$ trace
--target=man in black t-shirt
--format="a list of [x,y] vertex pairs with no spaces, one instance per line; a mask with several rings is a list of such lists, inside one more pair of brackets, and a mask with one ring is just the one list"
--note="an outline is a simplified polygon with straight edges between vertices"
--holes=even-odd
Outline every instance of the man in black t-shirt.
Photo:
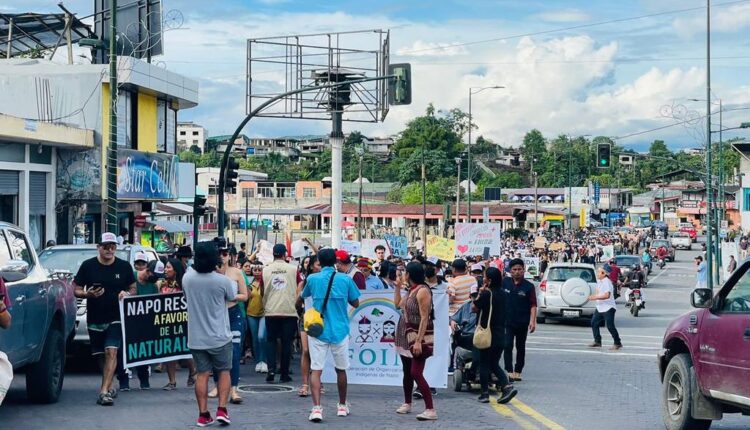
[[112,405],[116,392],[111,386],[117,363],[117,359],[122,340],[119,301],[126,296],[136,293],[136,283],[131,264],[114,256],[117,245],[117,237],[112,233],[104,233],[97,247],[98,256],[83,262],[73,280],[75,297],[87,299],[87,321],[92,355],[104,356],[102,382],[97,404],[105,406]]

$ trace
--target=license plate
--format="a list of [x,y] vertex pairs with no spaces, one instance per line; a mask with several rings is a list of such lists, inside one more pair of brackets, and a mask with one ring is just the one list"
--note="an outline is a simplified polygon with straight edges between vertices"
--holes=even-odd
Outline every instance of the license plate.
[[580,316],[580,311],[572,310],[563,310],[562,313],[563,317],[568,318],[576,318]]
[[642,300],[641,299],[638,299],[634,302],[637,304],[635,305],[640,307],[642,303]]

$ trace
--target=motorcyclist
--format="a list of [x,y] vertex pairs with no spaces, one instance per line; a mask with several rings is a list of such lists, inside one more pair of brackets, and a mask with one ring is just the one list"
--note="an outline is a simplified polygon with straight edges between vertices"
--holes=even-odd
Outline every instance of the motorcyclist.
[[668,253],[668,252],[665,246],[664,247],[663,245],[658,248],[656,253],[657,255],[657,260],[663,261],[667,261],[666,260]]
[[[479,363],[479,350],[473,347],[473,340],[474,334],[477,324],[477,314],[472,311],[472,301],[468,301],[449,319],[451,330],[453,334],[452,338],[453,342],[453,357],[454,362],[452,367],[463,369],[463,365],[470,356],[473,363]],[[459,352],[458,347],[471,353],[469,354]],[[476,296],[475,292],[472,296]]]
[[644,250],[641,257],[642,263],[645,267],[648,267],[650,273],[651,270],[652,272],[652,259],[650,254],[648,251],[648,249],[644,249]]
[[639,264],[633,264],[631,267],[631,271],[629,272],[625,281],[625,296],[630,303],[631,286],[637,286],[637,288],[641,290],[641,297],[643,305],[643,308],[645,308],[645,298],[643,290],[647,282]]

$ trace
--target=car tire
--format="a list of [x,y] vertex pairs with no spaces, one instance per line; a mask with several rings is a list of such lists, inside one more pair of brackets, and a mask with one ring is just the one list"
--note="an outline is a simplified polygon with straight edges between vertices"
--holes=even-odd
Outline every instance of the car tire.
[[663,378],[661,394],[662,406],[662,417],[667,430],[706,430],[710,428],[712,420],[700,420],[692,418],[690,371],[692,364],[688,353],[681,353],[672,358],[668,364]]
[[455,392],[461,392],[463,387],[464,382],[463,379],[463,371],[460,369],[456,368],[454,369],[453,378],[453,388]]
[[55,328],[50,328],[46,341],[44,345],[41,357],[39,361],[28,366],[26,373],[26,389],[29,400],[36,403],[54,403],[58,401],[62,389],[64,378],[65,356],[65,338],[59,329]]

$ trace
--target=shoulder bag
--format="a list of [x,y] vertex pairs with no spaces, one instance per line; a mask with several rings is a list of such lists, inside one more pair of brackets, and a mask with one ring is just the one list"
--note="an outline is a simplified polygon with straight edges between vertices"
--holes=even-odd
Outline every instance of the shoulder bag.
[[[421,343],[422,351],[421,357],[432,357],[434,350],[434,305],[432,302],[432,290],[426,285],[422,285],[430,291],[431,299],[431,306],[428,323]],[[409,350],[412,351],[418,337],[419,328],[419,324],[416,325],[409,323],[407,318],[406,330],[405,331]],[[402,318],[405,318],[405,308],[402,308]]]
[[493,294],[490,290],[490,303],[489,314],[486,327],[481,327],[481,321],[482,311],[480,313],[473,339],[473,344],[476,348],[481,350],[490,348],[492,341],[492,335],[490,326],[492,313]]
[[305,312],[303,319],[303,327],[309,336],[317,338],[322,335],[324,327],[323,315],[325,312],[330,295],[334,278],[336,273],[334,271],[329,281],[327,290],[322,307],[321,311],[319,311],[313,307],[312,307]]

